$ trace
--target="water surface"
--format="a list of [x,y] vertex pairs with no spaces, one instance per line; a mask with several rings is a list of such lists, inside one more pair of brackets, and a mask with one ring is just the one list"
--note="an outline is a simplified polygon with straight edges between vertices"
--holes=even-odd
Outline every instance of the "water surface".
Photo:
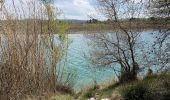
[[[91,65],[89,61],[87,60],[85,55],[88,55],[91,47],[89,45],[90,43],[88,38],[87,37],[87,36],[80,32],[79,32],[75,34],[69,34],[69,40],[71,41],[68,48],[67,53],[67,59],[66,66],[72,69],[76,70],[77,75],[76,77],[76,81],[74,86],[76,90],[80,90],[88,86],[93,85],[95,79],[99,85],[106,81],[109,80],[115,79],[115,74],[112,68],[99,69],[95,69],[95,71],[92,66],[94,66],[95,65]],[[151,31],[143,31],[145,32],[140,32],[141,34],[139,38],[138,37],[139,41],[140,41],[147,44],[146,47],[149,50],[148,48],[150,48],[152,43],[153,43],[154,39],[151,33],[154,33]],[[106,34],[110,34],[110,32],[106,32]],[[92,33],[95,34],[101,34],[99,33]]]

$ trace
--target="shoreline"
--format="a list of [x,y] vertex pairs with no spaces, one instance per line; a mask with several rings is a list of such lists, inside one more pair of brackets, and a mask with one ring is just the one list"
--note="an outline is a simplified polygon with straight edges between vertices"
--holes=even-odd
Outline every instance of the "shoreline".
[[[69,32],[73,33],[74,32],[97,32],[102,31],[100,32],[107,31],[117,31],[121,30],[116,24],[112,24],[98,23],[94,24],[82,23],[76,23],[74,24],[70,24],[70,27],[68,28]],[[148,24],[144,23],[140,23],[136,22],[138,23],[132,23],[130,26],[129,23],[124,23],[120,25],[124,28],[124,29],[128,31],[129,30],[143,31],[144,30],[151,30],[149,29],[154,30],[165,29],[170,28],[170,24],[167,24],[165,25],[161,23],[153,24],[155,23],[150,23]]]

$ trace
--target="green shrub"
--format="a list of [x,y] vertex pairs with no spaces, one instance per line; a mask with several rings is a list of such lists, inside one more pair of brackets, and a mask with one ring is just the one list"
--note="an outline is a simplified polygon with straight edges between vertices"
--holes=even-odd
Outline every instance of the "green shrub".
[[94,96],[95,95],[93,91],[89,91],[85,93],[84,93],[83,97],[86,98],[90,98]]
[[147,80],[152,80],[158,78],[158,75],[156,74],[152,74],[154,75],[151,75],[144,77],[143,81],[144,79],[144,81]]
[[168,94],[163,95],[163,99],[161,100],[169,100],[170,98],[170,93],[166,93]]
[[143,84],[135,84],[137,85],[133,85],[125,87],[122,92],[123,98],[126,100],[152,100],[152,94],[149,90],[147,86]]

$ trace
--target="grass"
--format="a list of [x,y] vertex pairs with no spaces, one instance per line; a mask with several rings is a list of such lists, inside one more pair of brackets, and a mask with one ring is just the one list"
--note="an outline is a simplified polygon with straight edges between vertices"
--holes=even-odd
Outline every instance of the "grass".
[[[147,100],[149,99],[147,98],[152,98],[154,100],[168,100],[170,97],[170,73],[165,74],[155,75],[143,79],[143,80],[134,81],[132,82],[121,84],[118,83],[114,83],[108,86],[106,84],[106,87],[105,88],[101,88],[96,90],[90,89],[89,90],[82,93],[81,94],[79,98],[86,98],[95,97],[99,99],[99,100],[105,98],[110,98],[114,100],[120,100],[124,98],[126,97],[124,96],[129,96],[134,99],[125,99],[128,100],[136,100],[133,96],[136,95],[140,97],[137,100]],[[107,84],[107,82],[105,83]]]
[[70,94],[63,93],[59,93],[59,92],[55,94],[50,94],[42,96],[28,96],[22,100],[73,100],[74,98],[74,96]]
[[69,94],[61,94],[59,95],[53,96],[48,100],[73,100],[75,98]]
[[[122,84],[118,83],[113,83],[112,81],[112,84],[108,82],[105,83],[105,88],[104,85],[100,86],[100,88],[96,89],[93,88],[94,86],[89,87],[85,90],[81,92],[76,94],[64,93],[59,92],[55,94],[47,95],[49,96],[39,97],[29,97],[26,99],[24,100],[71,100],[75,99],[80,100],[86,100],[92,97],[98,98],[96,99],[99,100],[106,98],[110,98],[112,100],[150,100],[169,100],[170,96],[170,73],[166,73],[168,74],[153,75],[149,77],[147,77],[142,80],[135,81],[127,83]],[[109,83],[110,85],[107,84]],[[136,99],[135,98],[136,96]]]
[[[1,33],[0,42],[0,52],[1,50],[0,57],[0,100],[22,100],[25,96],[26,95],[35,95],[41,97],[44,93],[49,94],[47,93],[66,92],[71,92],[71,88],[73,83],[72,81],[74,78],[76,71],[73,76],[72,72],[66,74],[65,71],[59,69],[64,69],[58,64],[65,53],[64,51],[66,50],[68,46],[66,37],[65,33],[67,30],[67,24],[63,23],[57,23],[55,19],[56,19],[55,15],[56,11],[51,4],[43,5],[41,6],[46,7],[42,10],[40,9],[36,9],[37,6],[28,4],[28,8],[31,10],[28,13],[30,16],[28,20],[20,20],[23,19],[28,19],[19,14],[23,9],[14,10],[13,14],[12,14],[6,10],[1,12],[5,12],[2,16],[7,20],[0,20],[1,28],[0,35]],[[54,34],[59,31],[60,32],[59,37],[60,42],[58,45],[54,44]],[[41,16],[46,16],[47,20],[37,20],[44,17]],[[16,8],[15,3],[12,5],[12,8]]]
[[[84,91],[82,91],[79,93],[77,95],[78,100],[86,100],[92,97],[94,97],[100,100],[100,99],[110,97],[112,97],[113,90],[119,85],[117,84],[112,84],[116,82],[112,80],[111,80],[109,81],[107,81],[99,86],[97,89],[94,89],[94,87],[92,84],[91,87],[86,88]],[[114,94],[116,94],[117,91],[116,90]]]

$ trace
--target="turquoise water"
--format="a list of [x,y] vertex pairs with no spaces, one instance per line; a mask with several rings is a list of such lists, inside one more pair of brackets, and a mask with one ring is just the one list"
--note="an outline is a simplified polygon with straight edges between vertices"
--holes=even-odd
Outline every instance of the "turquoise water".
[[[68,35],[70,43],[68,47],[67,54],[66,58],[67,58],[65,65],[69,70],[72,69],[76,73],[76,77],[74,85],[74,89],[78,91],[89,86],[93,85],[95,79],[95,82],[96,80],[98,84],[101,84],[105,82],[106,81],[112,80],[116,78],[115,75],[114,70],[111,68],[98,69],[94,69],[94,65],[91,65],[87,58],[87,56],[89,53],[91,49],[91,46],[89,46],[90,43],[88,37],[84,35],[80,32],[76,32],[78,33]],[[139,33],[141,33],[139,39],[138,37],[139,44],[139,48],[144,48],[145,52],[150,51],[152,47],[154,40],[153,35],[150,33],[154,33],[156,31],[146,31],[142,32]],[[144,61],[141,56],[141,58],[138,62],[141,67],[145,67]],[[138,57],[143,55],[139,49],[137,52]],[[150,55],[146,55],[148,56],[152,58],[152,54]],[[145,72],[140,74],[143,74],[147,72],[145,71],[143,71]],[[101,34],[99,33],[93,33],[96,34]],[[106,33],[107,35],[107,32]],[[141,43],[143,44],[140,44]],[[140,62],[141,61],[143,62]]]
[[[94,67],[88,60],[88,56],[91,51],[91,49],[94,49],[92,45],[88,45],[91,44],[91,41],[89,41],[89,37],[83,33],[81,32],[76,32],[78,33],[69,34],[68,37],[69,42],[65,57],[62,58],[61,62],[57,67],[59,66],[59,68],[57,68],[58,74],[59,72],[57,81],[65,81],[64,77],[65,78],[71,73],[75,74],[74,75],[73,77],[69,77],[69,79],[74,83],[70,83],[74,85],[73,87],[76,91],[80,91],[80,90],[93,85],[94,81],[97,81],[98,84],[101,84],[107,81],[116,79],[114,71],[112,68],[104,67],[103,69],[95,68]],[[151,66],[143,63],[146,61],[142,58],[143,53],[139,50],[143,49],[146,53],[148,51],[149,53],[152,48],[153,42],[156,40],[152,37],[154,36],[150,33],[154,33],[158,31],[151,31],[153,30],[149,31],[140,32],[140,37],[136,39],[139,41],[139,46],[137,52],[135,56],[137,55],[139,59],[137,61],[141,68],[142,67]],[[56,34],[55,39],[55,44],[58,45],[60,44],[60,40]],[[5,35],[3,39],[1,42],[4,46],[7,41],[5,37]],[[152,54],[148,54],[147,56],[148,58],[146,59],[153,59],[154,57]],[[114,32],[106,32],[103,34],[109,34],[108,36],[110,39],[111,34],[114,34]],[[153,65],[157,62],[155,62],[153,61],[149,63]],[[158,67],[156,67],[154,66],[153,70],[157,70]],[[100,33],[91,33],[92,35],[95,34],[102,34]],[[146,73],[146,71],[142,71],[144,72],[140,74]],[[115,67],[119,67],[120,66],[115,65]],[[114,37],[114,35],[112,39],[116,38]],[[64,74],[61,73],[64,72]],[[0,54],[1,56],[1,52]]]
[[90,47],[88,45],[89,42],[87,38],[82,34],[69,34],[69,39],[71,42],[68,48],[67,61],[67,66],[71,68],[76,70],[77,75],[75,85],[74,85],[77,91],[77,89],[79,90],[91,85],[93,85],[95,79],[100,85],[103,81],[109,80],[114,78],[114,74],[112,69],[106,68],[108,69],[94,69],[90,66],[94,66],[92,65],[91,65],[86,57],[90,51]]

